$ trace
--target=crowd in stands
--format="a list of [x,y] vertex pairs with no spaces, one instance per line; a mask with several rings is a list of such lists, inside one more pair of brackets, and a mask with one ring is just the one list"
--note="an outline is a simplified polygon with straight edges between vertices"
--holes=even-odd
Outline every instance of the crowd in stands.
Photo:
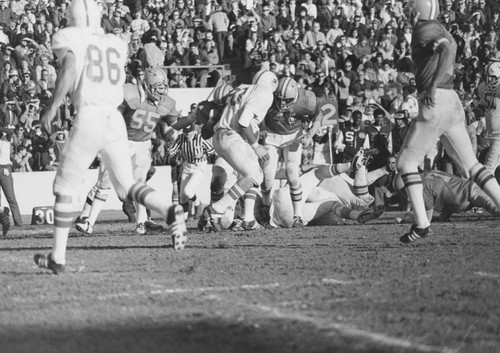
[[[340,129],[335,131],[330,147],[336,161],[348,158],[354,154],[346,146],[343,129],[362,128],[368,137],[370,147],[380,150],[372,163],[372,169],[385,165],[398,151],[410,121],[419,111],[411,57],[412,26],[406,12],[406,0],[218,0],[96,0],[102,7],[102,26],[105,32],[119,36],[127,42],[129,50],[128,82],[140,82],[144,68],[163,66],[168,67],[169,87],[211,87],[221,81],[220,71],[209,65],[221,65],[236,60],[247,69],[247,75],[237,76],[233,84],[248,83],[252,73],[266,67],[280,77],[293,77],[301,87],[312,90],[318,97],[335,97],[338,102]],[[0,0],[0,126],[15,129],[11,143],[13,170],[17,172],[54,170],[67,137],[74,113],[69,100],[63,104],[52,135],[48,136],[41,128],[39,121],[41,113],[51,97],[57,77],[58,63],[51,46],[52,35],[65,26],[68,2],[57,0]],[[500,60],[500,5],[497,0],[441,0],[440,20],[458,42],[455,87],[463,99],[471,132],[478,154],[484,147],[481,141],[481,121],[472,112],[479,83],[484,80],[484,67],[490,60]],[[315,136],[311,144],[331,143],[323,136]],[[437,151],[439,162],[443,164],[446,158]]]

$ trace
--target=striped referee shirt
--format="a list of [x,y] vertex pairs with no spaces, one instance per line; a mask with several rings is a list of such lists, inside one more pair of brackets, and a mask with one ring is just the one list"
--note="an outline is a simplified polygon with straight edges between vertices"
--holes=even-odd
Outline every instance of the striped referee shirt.
[[194,137],[192,140],[188,140],[186,134],[182,134],[178,136],[173,145],[169,150],[169,154],[173,156],[179,153],[184,161],[190,163],[194,164],[195,163],[207,161],[207,156],[215,154],[212,144],[208,141],[203,139],[200,134],[196,132]]

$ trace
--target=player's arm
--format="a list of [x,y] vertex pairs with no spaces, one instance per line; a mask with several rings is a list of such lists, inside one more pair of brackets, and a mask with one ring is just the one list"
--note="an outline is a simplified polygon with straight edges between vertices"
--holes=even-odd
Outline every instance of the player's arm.
[[334,143],[334,147],[337,151],[342,152],[345,150],[346,146],[346,144],[344,144],[344,136],[342,130],[339,130],[337,137]]
[[202,139],[202,145],[207,155],[214,155],[215,153],[215,151],[211,142],[206,140]]
[[449,69],[450,56],[452,55],[451,44],[449,40],[445,36],[435,41],[436,47],[435,51],[438,55],[438,62],[437,66],[436,71],[432,79],[431,84],[428,90],[424,92],[423,103],[427,106],[431,107],[435,106],[435,94],[437,89],[438,83],[442,81],[444,77],[447,73]]
[[269,160],[269,154],[266,148],[258,143],[258,139],[259,133],[256,134],[252,125],[252,121],[257,118],[253,111],[247,107],[244,107],[238,122],[241,128],[244,139],[248,142],[259,158],[260,161],[264,163]]
[[52,129],[52,123],[57,114],[58,109],[70,91],[76,76],[76,62],[74,53],[70,51],[67,51],[59,71],[56,81],[52,97],[48,105],[48,107],[43,114],[41,119],[43,127],[48,134],[50,134]]
[[170,156],[174,156],[179,152],[181,144],[181,139],[182,135],[180,136],[178,136],[173,145],[169,148],[167,152]]
[[197,121],[197,120],[196,109],[195,111],[190,113],[187,117],[180,118],[176,117],[176,121],[170,124],[168,122],[169,119],[166,121],[168,125],[177,130],[180,131],[189,126]]

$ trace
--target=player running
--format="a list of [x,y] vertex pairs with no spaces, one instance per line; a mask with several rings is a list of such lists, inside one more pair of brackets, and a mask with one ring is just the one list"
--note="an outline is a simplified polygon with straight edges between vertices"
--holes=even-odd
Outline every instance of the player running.
[[403,143],[397,163],[397,167],[401,176],[414,211],[415,223],[408,232],[400,237],[401,242],[408,243],[430,235],[430,221],[427,216],[422,192],[423,188],[421,176],[418,172],[418,165],[423,161],[425,156],[436,144],[439,139],[450,156],[469,173],[470,179],[476,182],[494,202],[496,206],[500,208],[500,187],[496,181],[491,170],[480,164],[476,158],[465,125],[465,114],[459,98],[454,89],[454,64],[457,45],[452,36],[437,19],[439,12],[439,0],[410,0],[409,6],[414,25],[412,41],[412,59],[416,66],[416,83],[422,106]]
[[100,9],[93,0],[73,0],[68,10],[68,27],[60,30],[53,37],[52,47],[60,61],[61,67],[52,99],[48,108],[41,119],[44,127],[49,133],[57,111],[68,93],[70,94],[77,113],[73,130],[62,154],[54,183],[53,190],[56,198],[54,209],[54,242],[52,250],[48,255],[36,254],[33,259],[39,267],[47,269],[56,274],[65,271],[66,251],[69,230],[74,218],[74,193],[80,183],[85,172],[98,153],[100,153],[120,199],[137,201],[165,216],[175,249],[179,250],[185,247],[187,231],[181,206],[170,206],[160,194],[143,183],[136,183],[133,178],[132,165],[128,152],[127,134],[123,118],[117,108],[123,99],[124,69],[127,57],[127,48],[125,42],[113,35],[106,35],[100,27]]
[[481,111],[477,113],[480,116],[485,116],[487,137],[489,140],[490,148],[485,160],[485,166],[494,171],[500,164],[500,62],[491,62],[486,69],[486,82],[483,82],[479,85],[478,90],[480,101],[478,109]]
[[[288,182],[293,206],[293,227],[300,227],[304,226],[302,207],[302,185],[299,179],[299,173],[302,155],[302,143],[299,137],[303,135],[302,122],[312,118],[315,113],[317,104],[316,97],[312,91],[300,88],[294,79],[286,77],[279,80],[274,96],[273,104],[265,116],[263,129],[265,133],[264,145],[267,149],[269,154],[269,162],[263,170],[264,174],[264,180],[262,186],[262,193],[264,208],[267,212],[271,204],[271,191],[278,167],[279,157],[281,152]],[[316,129],[315,124],[312,129]],[[310,135],[314,135],[313,131]]]
[[[175,106],[175,101],[167,95],[167,77],[165,71],[159,68],[153,68],[145,71],[144,81],[141,85],[127,84],[123,85],[124,99],[118,109],[123,115],[126,125],[135,182],[146,182],[147,173],[151,165],[151,137],[158,123],[163,122],[170,126],[177,127],[179,114]],[[106,170],[101,170],[99,174],[98,187],[92,202],[92,206],[88,218],[76,223],[76,230],[86,234],[91,234],[95,223],[106,201],[110,187],[110,180]],[[147,212],[145,207],[136,202],[135,207],[137,213],[136,218],[136,232],[141,235],[146,233]]]
[[253,211],[258,187],[263,179],[261,165],[265,165],[270,158],[267,149],[258,143],[259,131],[259,125],[264,118],[273,101],[273,93],[278,85],[278,80],[274,73],[265,70],[257,73],[254,77],[252,85],[240,85],[229,97],[220,119],[215,126],[215,132],[213,138],[213,143],[215,150],[239,175],[238,181],[227,191],[219,201],[212,203],[204,209],[204,217],[208,217],[213,230],[219,230],[221,218],[226,209],[234,207],[238,199],[244,195],[244,205],[243,226],[247,229],[256,229],[260,226],[255,219]]

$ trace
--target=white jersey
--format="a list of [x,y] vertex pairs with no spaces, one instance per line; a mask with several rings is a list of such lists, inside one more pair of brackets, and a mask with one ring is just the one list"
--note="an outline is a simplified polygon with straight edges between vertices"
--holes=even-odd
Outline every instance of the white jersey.
[[215,130],[226,129],[230,129],[236,131],[241,134],[242,130],[240,123],[241,114],[245,109],[249,109],[253,112],[254,117],[250,123],[256,133],[259,129],[258,126],[263,120],[268,110],[271,106],[273,101],[273,95],[271,91],[256,85],[239,85],[228,98],[226,104],[219,121],[215,126]]
[[483,104],[485,107],[485,116],[486,128],[487,136],[491,137],[496,136],[496,137],[500,136],[500,86],[493,90],[489,89],[483,81],[478,88],[478,91],[480,99],[480,104]]
[[53,37],[52,42],[53,49],[57,54],[61,62],[69,50],[75,55],[76,77],[70,92],[74,106],[77,107],[87,105],[102,105],[118,107],[123,102],[123,85],[125,81],[125,68],[127,57],[127,44],[115,35],[105,34],[99,29],[76,27],[70,27],[59,30]]

